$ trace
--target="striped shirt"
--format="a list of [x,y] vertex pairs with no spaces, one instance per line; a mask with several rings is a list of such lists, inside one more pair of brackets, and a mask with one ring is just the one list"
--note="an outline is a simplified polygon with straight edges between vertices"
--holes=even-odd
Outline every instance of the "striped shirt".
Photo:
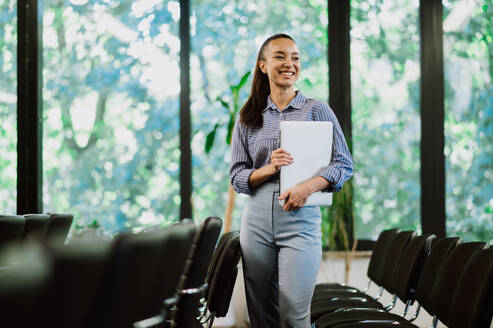
[[252,172],[270,163],[270,157],[273,150],[279,148],[279,130],[280,122],[284,120],[293,121],[329,121],[333,123],[333,139],[332,158],[330,164],[319,174],[331,183],[325,192],[340,191],[343,185],[353,174],[353,166],[352,159],[340,126],[335,115],[329,106],[324,102],[307,98],[299,91],[294,99],[281,112],[268,96],[267,105],[263,112],[263,126],[259,128],[250,127],[242,124],[237,120],[233,131],[230,176],[232,186],[237,193],[254,194],[249,185],[249,178]]

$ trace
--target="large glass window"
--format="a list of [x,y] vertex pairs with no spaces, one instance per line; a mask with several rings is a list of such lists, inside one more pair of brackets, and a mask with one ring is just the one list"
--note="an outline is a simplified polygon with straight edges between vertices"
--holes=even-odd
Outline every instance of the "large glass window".
[[446,202],[447,226],[447,234],[457,235],[466,240],[480,240],[489,241],[493,240],[493,87],[492,83],[493,71],[493,26],[491,20],[493,8],[491,1],[444,1],[444,19],[443,23],[444,37],[445,107]]
[[43,51],[44,71],[44,143],[43,147],[44,203],[45,211],[74,212],[78,225],[84,225],[96,219],[110,232],[159,223],[165,223],[179,218],[179,135],[178,131],[179,59],[180,42],[178,37],[179,1],[76,0],[66,1],[49,0],[45,2],[43,21],[44,27]]
[[419,33],[418,0],[395,1],[391,0],[371,1],[351,1],[351,72],[353,156],[355,164],[354,185],[354,204],[356,219],[356,238],[375,239],[383,229],[398,226],[404,229],[420,229],[420,155],[419,151],[420,131],[419,98]]
[[17,121],[16,123],[17,94],[17,1],[11,0],[4,0],[0,2],[0,178],[0,213],[7,214],[15,214],[17,194],[16,188],[17,170]]
[[[328,101],[327,28],[327,0],[312,0],[301,3],[294,1],[277,2],[255,1],[193,0],[192,4],[191,27],[192,41],[191,70],[192,74],[192,111],[194,134],[192,144],[193,156],[193,176],[194,186],[193,199],[195,215],[199,219],[213,214],[223,218],[228,198],[230,150],[226,140],[230,113],[243,105],[249,95],[254,66],[258,50],[265,39],[271,35],[278,33],[287,33],[295,39],[301,52],[302,74],[297,86],[306,96]],[[236,197],[233,228],[238,228],[239,218],[245,197],[240,195]],[[217,126],[215,140],[209,155],[204,149],[209,133]],[[239,91],[236,103],[232,90],[250,70],[252,74]]]

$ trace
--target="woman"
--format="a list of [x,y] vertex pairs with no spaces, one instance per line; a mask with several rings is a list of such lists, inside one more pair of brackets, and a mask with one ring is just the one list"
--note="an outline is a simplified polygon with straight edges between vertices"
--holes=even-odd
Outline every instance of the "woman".
[[[232,186],[237,192],[251,195],[243,212],[240,239],[243,257],[243,267],[249,316],[253,328],[296,327],[303,328],[310,327],[310,304],[321,259],[321,217],[319,208],[314,206],[302,207],[310,194],[317,191],[339,191],[345,181],[352,177],[353,167],[352,160],[339,124],[333,112],[326,103],[305,97],[300,91],[295,91],[294,86],[301,72],[300,55],[296,43],[289,35],[277,34],[267,39],[259,50],[250,97],[243,107],[234,129],[230,175]],[[291,164],[294,160],[288,152],[279,147],[279,124],[281,120],[314,121],[332,121],[334,126],[332,161],[321,175],[289,189],[280,196],[278,180],[280,168]],[[283,208],[279,204],[279,200],[284,200]]]

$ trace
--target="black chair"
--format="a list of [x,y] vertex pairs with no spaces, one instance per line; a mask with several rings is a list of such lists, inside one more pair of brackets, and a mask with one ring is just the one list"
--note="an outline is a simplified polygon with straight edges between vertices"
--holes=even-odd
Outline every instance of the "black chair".
[[[21,216],[15,215],[0,215],[0,251],[7,246],[15,248],[19,243],[22,237],[23,232],[25,225],[25,218]],[[5,264],[0,264],[0,266],[3,265]]]
[[224,243],[219,243],[215,251],[219,250],[216,263],[211,269],[207,279],[208,287],[207,291],[204,297],[207,303],[206,307],[210,314],[209,327],[212,327],[215,317],[225,317],[229,308],[238,271],[238,264],[241,257],[241,250],[239,233],[234,232],[221,239]]
[[[444,262],[444,265],[435,281],[435,287],[427,292],[433,293],[431,305],[431,309],[426,308],[429,305],[421,304],[428,312],[434,315],[432,327],[436,327],[439,320],[449,327],[474,328],[487,327],[489,326],[467,326],[457,325],[449,319],[454,319],[454,312],[463,305],[463,300],[459,299],[475,284],[468,279],[476,274],[473,272],[479,269],[473,265],[469,265],[471,258],[475,259],[478,254],[486,247],[486,243],[478,242],[472,242],[458,245],[451,250],[450,254]],[[332,326],[335,327],[357,328],[376,327],[375,324],[380,324],[381,327],[417,327],[404,319],[398,320],[396,319],[384,320],[379,319],[377,323],[375,320],[366,320],[345,324]],[[488,316],[491,318],[491,307],[487,308],[491,301],[491,295],[488,290],[484,294],[482,291],[476,294],[469,299],[477,297],[486,301],[478,306],[477,299],[472,300],[474,313],[479,313],[480,320],[485,321]],[[483,288],[487,289],[491,288],[491,281],[485,282],[486,280],[479,279],[478,286],[484,283]],[[491,263],[484,267],[482,272],[488,276]],[[464,320],[471,320],[470,313],[460,312],[468,318]],[[451,307],[453,299],[456,303],[456,308]],[[422,291],[416,296],[419,302]],[[462,292],[457,287],[461,284]],[[483,260],[478,259],[475,261],[479,262]],[[454,294],[458,295],[456,300]],[[443,248],[448,248],[448,244]]]
[[31,238],[36,240],[40,242],[44,242],[48,229],[50,221],[50,216],[43,214],[25,214],[23,216],[25,220],[25,225],[23,233],[21,239],[21,243]]
[[[381,274],[388,251],[396,234],[400,230],[396,229],[389,229],[381,232],[373,248],[367,271],[368,281],[368,286],[360,292],[365,293],[369,290],[372,281],[381,287],[382,283]],[[323,283],[315,285],[314,298],[317,298],[317,294],[329,290],[338,290],[342,289],[350,292],[357,293],[361,291],[353,287],[339,284],[337,283]],[[381,288],[379,293],[383,292],[383,288]]]
[[197,230],[194,222],[190,220],[183,220],[183,221],[165,228],[161,231],[166,235],[161,246],[161,254],[156,268],[152,275],[152,285],[150,289],[150,293],[146,296],[145,304],[143,310],[139,316],[139,319],[149,318],[160,312],[163,300],[174,296],[181,275],[193,241]]
[[[228,246],[228,241],[238,234],[235,232],[229,232],[224,234],[217,243],[217,248],[215,245],[222,226],[222,221],[218,218],[210,217],[203,221],[200,227],[199,231],[196,235],[191,249],[175,296],[167,299],[163,303],[161,314],[139,321],[134,324],[134,328],[162,328],[171,326],[178,327],[202,327],[198,317],[199,313],[200,302],[199,298],[203,295],[207,298],[213,297],[212,292],[209,287],[213,281],[216,271],[220,270],[222,254],[224,254]],[[171,316],[173,320],[168,320]]]
[[[339,295],[335,296],[333,294],[327,298],[323,298],[323,294],[319,294],[317,299],[312,300],[311,307],[311,321],[314,322],[324,315],[342,308],[373,308],[391,310],[395,305],[396,298],[394,297],[393,303],[386,306],[384,306],[376,300],[366,295]],[[415,237],[415,232],[411,231],[402,231],[397,233],[387,254],[385,263],[382,268],[381,276],[382,282],[382,287],[388,290],[392,288],[392,283],[394,274],[397,270],[401,258],[403,253],[411,239]]]
[[50,217],[50,221],[47,233],[47,238],[50,243],[58,245],[63,245],[66,239],[73,221],[73,214],[47,213]]
[[451,310],[447,321],[450,328],[489,328],[493,317],[493,248],[487,249],[480,249],[467,264],[467,269],[462,275],[454,295],[451,305]]
[[239,237],[239,231],[231,231],[221,235],[218,242],[213,254],[207,273],[206,280],[208,287],[204,293],[204,297],[207,301],[208,296],[215,273],[218,265],[223,255],[227,250],[229,246],[227,244],[233,239]]
[[[47,284],[51,271],[49,259],[37,244],[26,243],[21,246],[15,254],[15,262],[8,267],[0,269],[0,326],[6,328],[21,328],[44,327],[44,325],[40,325],[39,319],[41,312],[38,306],[41,297],[46,289]],[[3,258],[1,262],[13,262],[13,258]]]
[[176,327],[189,328],[202,326],[198,321],[200,298],[207,287],[207,283],[205,281],[207,272],[222,226],[222,219],[215,217],[208,217],[202,223],[200,229],[195,238],[183,273],[178,286],[177,298],[176,305],[172,313],[171,327]]
[[437,281],[437,285],[432,305],[432,312],[429,312],[435,314],[434,324],[436,325],[437,318],[446,325],[449,325],[448,319],[450,314],[451,304],[457,286],[458,286],[461,276],[468,262],[477,251],[486,247],[486,243],[480,242],[468,242],[457,246],[452,252],[447,260],[445,267],[441,275]]
[[163,250],[162,244],[170,236],[162,230],[146,232],[135,234],[122,234],[115,238],[107,271],[104,278],[103,287],[100,291],[91,323],[89,327],[121,328],[132,327],[133,322],[137,321],[144,310],[145,303],[154,283],[153,278],[159,266]]
[[99,292],[102,288],[104,274],[108,264],[110,249],[110,244],[102,240],[98,241],[94,240],[90,242],[76,242],[67,246],[58,246],[49,249],[53,265],[52,273],[47,294],[40,305],[41,308],[45,307],[43,321],[46,327],[57,328],[80,328],[89,327],[89,320]]
[[[430,252],[432,244],[436,237],[433,235],[425,235],[413,238],[409,243],[405,250],[395,273],[393,277],[391,285],[387,288],[388,292],[393,293],[406,305],[403,316],[406,316],[410,305],[414,302],[415,296],[415,292],[418,280],[423,270],[424,264]],[[383,309],[371,308],[372,309],[360,308],[347,308],[340,309],[322,316],[316,321],[316,327],[332,327],[338,324],[354,322],[367,319],[389,319],[402,320],[401,316],[387,312]]]

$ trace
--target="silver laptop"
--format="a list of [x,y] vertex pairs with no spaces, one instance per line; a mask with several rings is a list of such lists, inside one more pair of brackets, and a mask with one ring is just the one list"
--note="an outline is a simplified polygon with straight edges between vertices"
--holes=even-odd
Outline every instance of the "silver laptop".
[[[327,166],[331,162],[333,131],[333,125],[331,122],[309,121],[282,121],[280,124],[280,146],[291,154],[294,160],[291,165],[281,167],[280,174],[280,195],[289,188],[319,175]],[[328,206],[332,204],[332,193],[319,191],[310,195],[304,206]],[[283,199],[279,204],[283,205]]]

